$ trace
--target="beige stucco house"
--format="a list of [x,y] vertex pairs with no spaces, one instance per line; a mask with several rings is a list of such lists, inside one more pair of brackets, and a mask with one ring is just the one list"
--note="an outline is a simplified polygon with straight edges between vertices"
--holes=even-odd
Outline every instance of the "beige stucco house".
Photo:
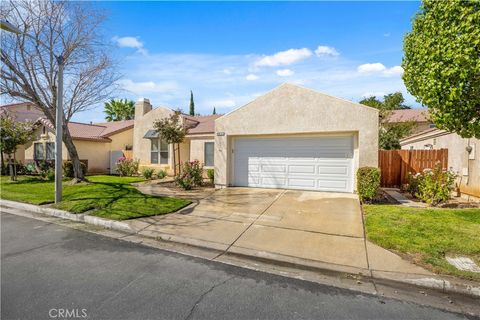
[[[74,122],[69,122],[68,127],[79,156],[80,160],[86,163],[89,174],[96,173],[115,173],[115,164],[118,158],[122,156],[124,151],[131,148],[133,141],[133,132],[134,120],[89,124]],[[40,118],[37,122],[37,127],[34,134],[34,139],[25,145],[25,163],[44,160],[53,161],[54,157],[55,138],[54,129],[50,122],[44,118]],[[68,151],[63,143],[62,150],[63,160],[69,160]]]
[[[355,172],[361,166],[378,166],[378,110],[291,84],[284,84],[249,103],[223,116],[192,117],[183,115],[182,121],[191,128],[184,143],[180,147],[182,161],[197,159],[207,166],[215,168],[215,183],[217,187],[240,186],[350,192],[355,191]],[[174,111],[165,107],[153,108],[147,99],[141,99],[136,104],[134,135],[134,157],[139,159],[141,166],[165,169],[171,172],[173,164],[173,148],[163,143],[153,129],[154,120],[169,116]]]
[[440,129],[432,128],[412,135],[400,141],[402,149],[415,149],[419,150],[432,149],[440,149],[444,148],[448,149],[448,163],[449,169],[453,170],[458,176],[457,182],[460,187],[462,194],[480,198],[480,140],[473,138],[469,139],[460,137],[458,134],[450,133]]
[[[133,140],[133,157],[140,161],[140,168],[152,168],[156,170],[165,170],[169,174],[173,174],[174,164],[174,151],[176,155],[176,160],[177,168],[179,163],[178,156],[178,150],[174,150],[173,145],[168,145],[162,140],[154,129],[154,121],[168,117],[174,113],[172,109],[165,107],[152,108],[149,100],[143,98],[135,103],[135,122]],[[207,168],[214,168],[214,161],[213,154],[214,144],[214,121],[220,115],[200,116],[190,116],[182,114],[181,119],[182,123],[189,128],[185,141],[180,146],[180,162],[192,160],[198,160]]]

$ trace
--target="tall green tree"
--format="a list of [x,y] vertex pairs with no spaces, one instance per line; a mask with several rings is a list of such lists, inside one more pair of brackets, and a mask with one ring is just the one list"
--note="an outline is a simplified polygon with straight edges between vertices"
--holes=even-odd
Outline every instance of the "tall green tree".
[[446,1],[424,0],[413,21],[412,31],[405,36],[403,45],[404,51],[402,66],[404,70],[403,79],[408,90],[420,102],[429,108],[430,117],[438,128],[457,133],[464,138],[473,137],[480,138],[480,0],[452,0]]
[[126,120],[130,120],[134,119],[135,110],[134,105],[134,101],[125,99],[111,99],[110,101],[105,103],[104,112],[106,115],[105,119],[109,122],[116,121]]
[[214,106],[212,114],[215,115],[216,115],[216,109]]
[[13,162],[15,153],[19,145],[23,145],[32,139],[34,128],[32,123],[28,122],[17,122],[14,118],[7,114],[2,114],[0,117],[0,152],[7,154],[9,161],[9,166],[10,176],[12,181],[16,180],[16,170]]
[[154,121],[154,125],[155,130],[159,133],[160,138],[169,144],[173,144],[174,150],[173,154],[174,170],[174,175],[178,174],[177,173],[176,150],[178,153],[178,164],[180,164],[180,153],[179,144],[183,142],[187,133],[187,128],[183,124],[180,117],[182,112],[180,110],[176,110],[170,117],[164,118]]
[[189,114],[192,116],[196,115],[195,114],[195,107],[193,95],[193,92],[191,91],[190,97]]
[[394,110],[403,109],[409,109],[410,107],[404,104],[404,99],[401,91],[389,94],[383,96],[383,101],[374,96],[368,97],[360,101],[359,103],[375,108],[379,110],[379,148],[384,150],[401,149],[400,140],[411,133],[416,124],[414,122],[394,123],[389,122],[389,118]]

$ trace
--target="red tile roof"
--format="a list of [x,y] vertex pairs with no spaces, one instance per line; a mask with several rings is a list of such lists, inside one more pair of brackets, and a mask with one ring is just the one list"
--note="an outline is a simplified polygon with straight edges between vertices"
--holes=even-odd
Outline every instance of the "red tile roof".
[[[112,140],[107,137],[134,127],[134,120],[126,120],[124,121],[118,121],[102,123],[89,124],[69,121],[68,128],[73,139],[99,141],[108,142]],[[24,103],[18,103],[0,106],[0,114],[6,113],[11,115],[18,121],[22,122],[29,121],[36,122],[38,121],[49,128],[53,129],[53,125],[45,117],[42,111],[36,108],[34,104],[28,102]]]
[[428,115],[428,110],[424,109],[403,109],[399,110],[394,110],[388,120],[393,123],[413,121],[418,122],[429,122]]
[[183,115],[184,119],[185,119],[189,120],[187,121],[192,124],[191,128],[188,130],[188,134],[213,134],[215,131],[215,119],[216,119],[223,115],[216,114],[216,115],[201,116],[197,116]]

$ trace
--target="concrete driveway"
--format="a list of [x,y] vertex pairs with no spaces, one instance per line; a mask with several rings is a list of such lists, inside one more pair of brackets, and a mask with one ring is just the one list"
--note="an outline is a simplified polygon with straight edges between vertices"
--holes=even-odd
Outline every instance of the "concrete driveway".
[[258,257],[322,268],[329,268],[333,265],[335,269],[347,272],[366,272],[373,269],[381,271],[398,271],[416,274],[430,274],[425,270],[407,262],[390,252],[365,241],[361,209],[357,195],[353,194],[271,189],[243,188],[227,188],[211,193],[206,193],[203,199],[196,198],[196,203],[176,213],[133,220],[128,223],[141,235],[173,241],[181,242],[217,250],[222,254],[238,254]]

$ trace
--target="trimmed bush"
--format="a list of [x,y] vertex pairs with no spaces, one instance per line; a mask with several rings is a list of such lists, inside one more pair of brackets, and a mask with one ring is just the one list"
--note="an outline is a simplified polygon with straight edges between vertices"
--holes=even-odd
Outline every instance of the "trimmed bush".
[[207,176],[212,184],[214,183],[214,169],[207,169]]
[[425,169],[422,173],[418,173],[414,175],[409,175],[409,181],[408,192],[419,199],[433,206],[435,206],[450,199],[451,193],[454,187],[456,175],[450,171],[443,171],[440,163],[437,163],[433,169]]
[[167,176],[167,172],[164,170],[159,170],[156,175],[157,177],[157,179],[162,179],[166,177]]
[[203,167],[197,159],[193,161],[185,162],[183,165],[181,173],[175,177],[176,184],[185,190],[190,190],[197,186],[201,186],[203,182]]
[[362,202],[368,202],[372,200],[377,196],[378,190],[380,186],[380,169],[375,167],[360,167],[357,172],[357,191]]
[[[63,173],[65,177],[72,178],[74,177],[73,162],[69,160],[63,163]],[[87,167],[85,163],[81,162],[81,166],[83,173],[83,175],[86,175],[87,171]]]
[[116,170],[119,174],[121,176],[132,176],[138,174],[139,162],[138,160],[128,159],[124,157],[120,157],[122,158],[119,158],[116,164],[117,166]]
[[142,173],[141,171],[143,177],[147,180],[151,180],[153,178],[155,171],[154,169],[150,168],[146,168],[142,170]]

